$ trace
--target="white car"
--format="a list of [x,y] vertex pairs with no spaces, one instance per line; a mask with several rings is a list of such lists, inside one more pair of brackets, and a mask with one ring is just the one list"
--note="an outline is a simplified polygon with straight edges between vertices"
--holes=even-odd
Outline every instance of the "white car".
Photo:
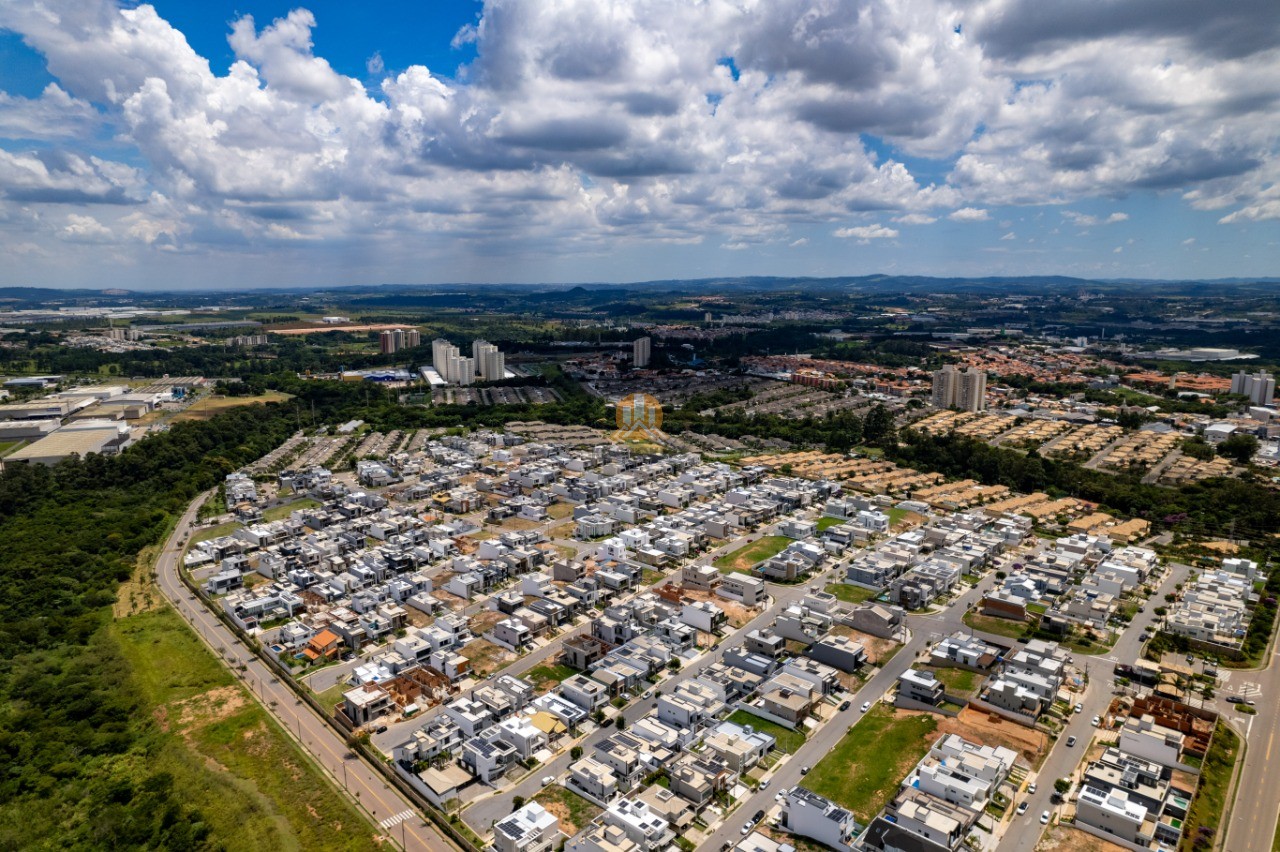
[[1024,801],[1018,805],[1016,813],[1020,816],[1026,813],[1029,803]]
[[541,786],[546,787],[551,785],[555,783],[555,776],[546,776],[541,779]]
[[1083,712],[1083,707],[1082,703],[1077,703],[1074,708],[1074,713],[1079,714]]
[[1050,821],[1050,812],[1046,810],[1047,811],[1042,812],[1040,819],[1040,824],[1045,825]]
[[1101,718],[1096,715],[1092,719],[1091,724],[1095,727],[1099,727],[1101,723]]
[[865,713],[870,709],[871,703],[869,702],[865,702],[861,705],[860,712]]
[[741,830],[741,834],[745,836],[750,833],[752,829],[752,824],[748,823],[743,826]]

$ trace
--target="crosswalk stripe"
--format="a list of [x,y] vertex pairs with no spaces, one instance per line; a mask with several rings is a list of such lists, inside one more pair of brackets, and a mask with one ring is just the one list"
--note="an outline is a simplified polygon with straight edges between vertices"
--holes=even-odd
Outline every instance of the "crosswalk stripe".
[[380,826],[385,829],[389,829],[413,816],[413,810],[407,810],[381,821]]

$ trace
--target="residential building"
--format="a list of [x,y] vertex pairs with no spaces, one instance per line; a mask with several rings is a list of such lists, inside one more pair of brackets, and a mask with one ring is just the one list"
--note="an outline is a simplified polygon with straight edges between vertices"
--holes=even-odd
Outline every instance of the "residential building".
[[634,368],[645,368],[649,366],[651,359],[651,337],[645,336],[633,341],[632,348],[632,359]]
[[987,378],[985,371],[977,367],[970,367],[962,372],[952,364],[948,364],[933,373],[931,404],[936,408],[945,409],[954,408],[974,412],[984,411],[986,407],[985,397]]
[[858,827],[851,812],[838,806],[827,799],[800,786],[795,786],[787,793],[780,823],[790,832],[798,836],[810,838],[832,849],[839,850],[850,850]]
[[498,852],[544,852],[553,848],[562,835],[559,826],[559,821],[536,801],[530,801],[509,816],[498,822],[493,827],[494,837],[493,848]]

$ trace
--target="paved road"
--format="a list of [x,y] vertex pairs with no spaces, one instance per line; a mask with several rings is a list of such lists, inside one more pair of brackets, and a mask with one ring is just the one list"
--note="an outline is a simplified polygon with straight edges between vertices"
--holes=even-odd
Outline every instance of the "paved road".
[[1275,700],[1280,694],[1280,668],[1277,664],[1280,643],[1274,642],[1265,662],[1265,669],[1258,671],[1231,671],[1232,682],[1252,681],[1249,697],[1256,701],[1261,712],[1257,716],[1245,717],[1224,708],[1230,707],[1219,698],[1220,712],[1232,720],[1237,730],[1244,729],[1248,745],[1237,790],[1244,793],[1231,812],[1224,847],[1227,852],[1253,852],[1272,848],[1280,806],[1280,716]]
[[249,690],[305,748],[313,758],[387,836],[407,850],[438,850],[456,848],[420,817],[413,804],[359,758],[350,756],[342,738],[303,702],[251,651],[242,645],[231,631],[199,602],[191,599],[178,574],[183,541],[191,529],[201,500],[196,500],[181,518],[157,561],[158,585],[177,610],[199,635],[245,683]]
[[[778,790],[794,786],[802,781],[801,769],[806,766],[811,767],[834,748],[841,739],[862,717],[861,703],[877,700],[893,687],[900,675],[916,661],[916,657],[928,643],[958,630],[969,630],[961,621],[969,605],[975,602],[996,583],[993,576],[987,576],[940,613],[909,617],[913,634],[906,645],[854,695],[849,697],[851,708],[837,714],[807,739],[797,752],[779,764],[775,769],[767,789],[751,795],[740,804],[728,820],[704,840],[699,849],[704,851],[720,849],[726,841],[736,842],[741,839],[741,827],[758,810],[769,810],[775,803],[774,797]],[[1008,645],[1009,639],[998,639],[1002,643]]]
[[[1116,662],[1131,662],[1139,658],[1141,628],[1150,624],[1154,616],[1149,612],[1138,615],[1121,635],[1110,653],[1096,656],[1076,654],[1075,665],[1088,673],[1089,681],[1084,696],[1077,699],[1083,706],[1082,712],[1073,715],[1036,775],[1037,792],[1025,799],[1030,804],[1025,815],[1014,818],[998,848],[998,852],[1030,852],[1035,848],[1043,829],[1039,822],[1040,816],[1044,811],[1054,809],[1050,801],[1056,779],[1071,775],[1083,757],[1096,730],[1091,725],[1093,715],[1102,715],[1112,699],[1113,668]],[[1176,584],[1185,580],[1190,570],[1188,566],[1174,565],[1165,580],[1149,600],[1153,603],[1162,601],[1164,594],[1171,592]],[[1066,747],[1066,739],[1074,735],[1078,741],[1074,747]]]

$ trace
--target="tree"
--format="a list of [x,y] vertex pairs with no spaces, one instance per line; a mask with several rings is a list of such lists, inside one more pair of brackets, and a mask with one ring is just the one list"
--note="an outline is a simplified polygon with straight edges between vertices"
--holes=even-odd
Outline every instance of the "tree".
[[615,721],[616,728],[619,730],[624,730],[626,726],[626,721],[623,716],[619,715]]
[[1260,446],[1258,440],[1254,435],[1238,433],[1232,435],[1218,445],[1218,451],[1220,455],[1233,459],[1238,463],[1242,465],[1248,464]]
[[866,415],[863,425],[863,439],[872,444],[892,444],[895,440],[895,425],[893,415],[883,404],[877,403]]
[[580,746],[573,746],[571,749],[571,759],[575,761],[579,760],[583,754],[583,748]]
[[1065,795],[1071,788],[1071,784],[1069,780],[1065,778],[1060,778],[1054,781],[1054,790],[1061,795]]
[[512,801],[513,809],[518,810],[524,805],[526,801],[525,797],[518,795],[514,796]]

